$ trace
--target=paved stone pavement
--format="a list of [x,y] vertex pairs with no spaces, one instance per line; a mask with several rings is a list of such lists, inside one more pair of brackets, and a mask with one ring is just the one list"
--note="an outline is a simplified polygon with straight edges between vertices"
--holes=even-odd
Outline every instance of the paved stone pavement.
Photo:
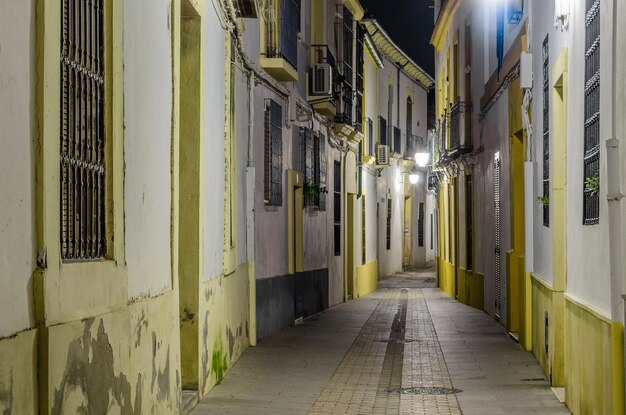
[[191,414],[425,414],[568,414],[567,408],[556,399],[532,355],[524,351],[506,335],[506,331],[486,314],[456,302],[435,287],[432,269],[401,273],[380,282],[378,291],[366,297],[337,306],[306,320],[302,325],[281,331],[246,351],[221,382],[194,408]]

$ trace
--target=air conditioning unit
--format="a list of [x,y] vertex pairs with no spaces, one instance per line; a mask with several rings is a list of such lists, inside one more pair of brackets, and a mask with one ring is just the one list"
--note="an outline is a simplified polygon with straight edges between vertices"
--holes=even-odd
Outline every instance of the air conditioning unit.
[[378,144],[376,150],[376,164],[379,166],[387,166],[390,164],[389,159],[389,146],[387,145],[382,145]]
[[310,86],[309,84],[310,91],[309,95],[314,96],[332,96],[332,67],[327,63],[319,63],[314,65],[311,70],[310,81]]

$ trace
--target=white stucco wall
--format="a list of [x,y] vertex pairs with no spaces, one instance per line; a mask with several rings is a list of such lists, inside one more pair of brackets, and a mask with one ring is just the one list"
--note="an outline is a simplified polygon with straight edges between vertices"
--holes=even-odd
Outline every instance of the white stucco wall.
[[128,266],[128,298],[157,293],[171,286],[170,224],[171,210],[171,134],[172,102],[171,0],[125,2],[124,58],[125,62],[124,84],[125,162],[125,214],[126,258]]
[[35,118],[35,8],[34,1],[0,2],[0,145],[2,149],[0,153],[0,247],[0,316],[0,337],[9,336],[34,325],[32,313],[32,273],[35,266],[35,201],[34,196],[35,172],[34,142],[36,137]]
[[584,23],[585,5],[583,0],[571,2],[570,8],[569,89],[568,145],[567,192],[568,215],[567,219],[568,233],[567,293],[611,316],[611,295],[609,269],[608,241],[609,227],[606,194],[606,151],[605,140],[611,137],[611,124],[612,120],[611,105],[612,86],[609,80],[612,79],[611,67],[612,11],[612,2],[601,2],[601,77],[600,168],[600,225],[583,226],[582,199],[583,190],[584,112],[584,70],[585,42]]
[[225,61],[225,34],[211,5],[207,2],[205,20],[202,25],[205,29],[203,36],[203,61],[204,83],[203,106],[203,155],[204,217],[203,242],[204,248],[203,267],[205,280],[222,274],[223,265],[222,261],[224,234],[224,187],[225,173],[224,169],[225,96],[225,74],[229,67]]

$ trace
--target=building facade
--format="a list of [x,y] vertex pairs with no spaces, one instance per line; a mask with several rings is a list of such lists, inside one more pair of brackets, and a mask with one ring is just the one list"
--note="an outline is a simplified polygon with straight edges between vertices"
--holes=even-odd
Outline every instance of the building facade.
[[[46,2],[29,0],[1,5],[0,134],[4,150],[0,156],[0,309],[0,410],[8,414],[139,413],[179,413],[209,391],[249,346],[278,330],[329,307],[375,291],[378,279],[431,259],[424,237],[434,205],[425,190],[426,170],[417,186],[410,186],[414,152],[426,145],[426,93],[434,81],[398,49],[386,35],[369,32],[378,23],[364,17],[363,8],[354,0],[203,1],[199,0],[123,1],[119,0]],[[388,131],[379,127],[380,117],[388,118]]]
[[500,321],[520,344],[535,355],[553,386],[564,388],[566,403],[573,413],[624,413],[623,306],[623,213],[620,185],[623,181],[623,147],[619,147],[621,119],[617,117],[624,105],[618,63],[624,54],[623,35],[619,23],[624,16],[624,4],[607,1],[447,1],[437,3],[435,29],[431,41],[436,48],[436,79],[438,126],[431,183],[437,192],[439,224],[438,280],[441,288],[460,301],[479,308]]

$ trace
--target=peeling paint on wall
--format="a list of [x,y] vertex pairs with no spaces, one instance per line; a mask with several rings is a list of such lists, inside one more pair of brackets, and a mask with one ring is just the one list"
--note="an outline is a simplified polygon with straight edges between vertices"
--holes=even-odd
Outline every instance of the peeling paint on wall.
[[[93,318],[84,321],[84,327],[82,337],[73,340],[68,347],[67,363],[59,387],[54,389],[52,415],[59,415],[65,413],[105,414],[114,406],[119,407],[119,413],[125,415],[134,413],[131,402],[131,386],[125,374],[115,375],[113,350],[104,326],[104,321],[100,319],[96,337],[92,337],[91,328],[94,322]],[[68,407],[68,398],[71,397],[73,403],[78,395],[83,397],[81,406],[74,408]]]
[[153,353],[152,356],[152,378],[151,389],[154,397],[155,389],[155,384],[157,387],[157,393],[156,391],[157,400],[162,402],[169,401],[170,395],[169,379],[170,365],[170,346],[168,346],[166,361],[164,369],[161,371],[156,364],[156,357],[158,349],[162,346],[162,342],[157,342],[156,333],[152,332]]
[[11,371],[10,379],[8,387],[6,389],[0,384],[0,410],[2,410],[2,415],[12,415],[13,399],[13,372]]

